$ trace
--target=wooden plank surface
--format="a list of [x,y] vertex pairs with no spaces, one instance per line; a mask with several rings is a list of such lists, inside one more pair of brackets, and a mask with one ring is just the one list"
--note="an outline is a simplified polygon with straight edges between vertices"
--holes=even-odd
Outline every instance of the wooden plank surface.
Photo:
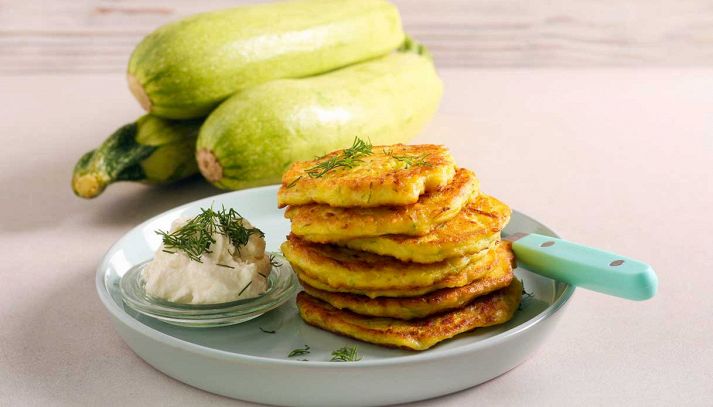
[[[713,2],[697,0],[620,1],[616,0],[529,1],[523,0],[394,0],[401,10],[406,30],[430,47],[439,65],[445,67],[484,67],[631,66],[689,66],[713,64]],[[161,24],[198,12],[229,7],[254,0],[209,0],[200,2],[188,0],[57,0],[52,1],[0,0],[0,73],[67,73],[122,72],[132,49],[142,37]]]

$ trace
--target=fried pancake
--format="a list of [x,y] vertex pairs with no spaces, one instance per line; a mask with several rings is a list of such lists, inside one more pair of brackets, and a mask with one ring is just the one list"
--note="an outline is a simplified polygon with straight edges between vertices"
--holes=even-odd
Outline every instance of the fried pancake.
[[509,207],[493,197],[481,194],[467,205],[452,219],[439,225],[427,235],[422,236],[390,235],[356,239],[344,241],[338,244],[357,250],[367,251],[378,254],[391,256],[401,260],[422,263],[438,262],[450,257],[469,255],[481,251],[500,239],[500,232],[510,219],[511,211]]
[[417,350],[425,350],[444,340],[479,327],[485,327],[504,323],[511,319],[518,307],[522,296],[522,283],[515,278],[508,287],[478,298],[464,307],[426,318],[406,321],[398,319],[362,316],[346,310],[340,310],[301,291],[297,297],[297,305],[300,315],[308,324],[345,336],[380,345]]
[[421,295],[443,288],[463,286],[483,276],[493,268],[496,262],[497,244],[489,249],[474,255],[448,259],[442,262],[429,264],[405,263],[389,257],[332,246],[309,243],[291,235],[282,246],[282,251],[301,280],[313,287],[327,291],[360,294],[373,298],[381,296],[404,297]]
[[[303,205],[311,203],[320,203],[338,207],[372,207],[388,205],[397,206],[416,203],[420,195],[447,185],[454,176],[456,167],[452,157],[445,147],[438,145],[409,145],[398,144],[391,146],[373,146],[370,154],[356,156],[348,166],[334,166],[337,162],[345,163],[345,150],[338,150],[314,160],[296,162],[283,174],[281,187],[278,193],[278,204],[280,208],[289,205]],[[333,168],[325,172],[324,168]]]
[[323,243],[332,242],[359,237],[369,237],[389,234],[422,235],[426,234],[438,225],[455,217],[473,196],[478,194],[478,182],[474,173],[466,169],[458,169],[452,181],[445,187],[433,190],[421,196],[417,203],[405,206],[369,208],[338,208],[317,204],[290,206],[285,213],[285,217],[290,219],[292,232],[306,240]]
[[440,289],[424,296],[414,297],[388,297],[370,298],[366,296],[353,294],[335,293],[317,289],[302,282],[303,288],[309,295],[325,302],[338,309],[345,309],[361,315],[402,319],[409,319],[420,318],[461,307],[471,302],[473,299],[507,286],[512,282],[513,276],[512,271],[514,256],[507,245],[503,244],[498,251],[497,264],[484,276],[462,287]]

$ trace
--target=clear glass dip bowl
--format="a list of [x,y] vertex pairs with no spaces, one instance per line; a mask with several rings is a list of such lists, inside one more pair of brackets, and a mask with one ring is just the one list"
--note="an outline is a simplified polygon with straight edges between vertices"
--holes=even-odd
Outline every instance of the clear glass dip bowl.
[[126,306],[141,314],[175,325],[189,327],[216,327],[236,324],[250,320],[278,307],[294,296],[299,286],[296,276],[286,259],[279,254],[272,253],[279,266],[273,266],[268,278],[268,287],[266,292],[257,297],[216,304],[179,304],[152,297],[147,295],[141,276],[142,269],[147,266],[150,261],[140,263],[133,267],[121,278],[120,287],[122,298]]

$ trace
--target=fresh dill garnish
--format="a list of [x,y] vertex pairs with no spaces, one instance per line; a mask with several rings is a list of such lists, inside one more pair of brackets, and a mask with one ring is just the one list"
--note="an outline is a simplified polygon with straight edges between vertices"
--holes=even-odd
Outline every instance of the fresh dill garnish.
[[331,361],[346,362],[350,362],[357,361],[361,360],[357,353],[357,346],[355,345],[353,346],[346,346],[339,349],[333,351],[331,355],[332,355]]
[[270,256],[269,254],[269,261],[271,266],[274,267],[278,267],[282,266],[282,263],[277,260],[275,254],[271,254]]
[[299,176],[296,178],[285,187],[287,188],[292,188],[302,177],[303,176]]
[[345,149],[339,154],[319,163],[312,167],[307,169],[306,172],[311,178],[317,178],[321,177],[333,169],[341,167],[348,168],[354,168],[358,163],[362,162],[361,158],[368,155],[372,154],[372,145],[369,141],[365,141],[356,136],[351,147]]
[[245,290],[252,284],[252,281],[251,281],[239,292],[238,296],[242,295]]
[[191,260],[201,263],[201,255],[206,252],[215,241],[212,235],[216,229],[215,212],[211,208],[207,209],[201,209],[201,213],[187,222],[175,231],[170,233],[165,231],[157,230],[156,233],[162,236],[164,247],[185,253]]
[[261,327],[258,328],[264,333],[270,334],[274,334],[277,332],[274,330],[267,330]]
[[216,263],[216,266],[218,266],[226,268],[235,269],[235,267],[229,265],[218,263]]
[[288,358],[305,355],[310,353],[310,349],[309,345],[305,345],[305,347],[303,348],[298,348],[293,350],[288,354]]
[[393,154],[393,150],[388,150],[384,149],[383,152],[386,155],[391,157],[396,160],[405,164],[405,170],[413,166],[420,166],[431,167],[432,165],[426,159],[430,154],[426,153],[418,155],[413,155],[411,156],[407,155],[399,156]]
[[527,292],[523,286],[522,292],[523,302],[522,300],[518,306],[518,310],[522,310],[523,308],[523,303],[524,299],[526,299],[530,298],[534,296],[534,293],[532,292]]
[[[244,218],[232,208],[227,210],[223,206],[220,210],[202,209],[200,214],[189,220],[175,231],[171,232],[157,230],[156,233],[162,236],[164,247],[163,252],[174,254],[178,251],[182,252],[192,260],[202,264],[201,256],[205,253],[210,253],[209,248],[215,241],[212,234],[217,233],[228,237],[232,244],[238,249],[247,244],[250,237],[254,234],[264,237],[263,232],[256,228],[248,228],[243,225]],[[219,266],[230,267],[225,265],[218,264]]]
[[406,169],[407,169],[413,166],[420,166],[429,167],[432,165],[425,159],[430,155],[425,153],[420,155],[414,156],[400,156],[392,155],[392,157],[398,161],[402,162],[406,164]]
[[262,238],[264,237],[264,233],[255,227],[248,228],[243,225],[244,218],[231,207],[228,211],[223,207],[220,211],[214,212],[218,222],[217,226],[220,233],[228,237],[233,244],[238,248],[245,246],[248,242],[250,237],[255,234]]

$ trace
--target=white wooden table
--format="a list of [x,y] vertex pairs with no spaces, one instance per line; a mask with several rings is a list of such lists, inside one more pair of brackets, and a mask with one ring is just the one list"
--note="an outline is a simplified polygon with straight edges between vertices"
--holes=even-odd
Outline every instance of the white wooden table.
[[[660,293],[651,301],[636,303],[578,289],[554,335],[532,358],[511,372],[478,387],[419,404],[423,406],[512,405],[713,406],[713,252],[710,241],[713,205],[713,69],[676,69],[482,70],[442,69],[447,91],[438,117],[416,142],[442,142],[452,149],[460,163],[477,171],[484,190],[554,228],[567,238],[650,261],[660,276]],[[127,91],[122,74],[0,76],[0,123],[2,146],[0,172],[0,406],[37,405],[245,405],[200,391],[168,378],[136,357],[114,332],[94,290],[94,271],[105,249],[135,224],[171,207],[219,192],[198,180],[158,189],[129,184],[112,185],[101,198],[89,202],[73,197],[68,184],[75,160],[118,126],[139,116],[140,110]]]
[[[427,44],[440,67],[633,66],[713,66],[713,29],[713,9],[709,0],[577,0],[555,1],[503,0],[392,0],[399,8],[406,31],[415,38]],[[196,13],[267,0],[50,0],[2,0],[0,4],[0,73],[123,73],[129,55],[136,43],[145,35],[162,24]]]

